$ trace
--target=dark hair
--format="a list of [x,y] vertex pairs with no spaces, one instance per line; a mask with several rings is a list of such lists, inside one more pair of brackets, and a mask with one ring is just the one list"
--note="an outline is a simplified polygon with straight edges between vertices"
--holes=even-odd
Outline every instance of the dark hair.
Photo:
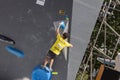
[[63,39],[65,39],[69,37],[69,34],[67,33],[63,33]]

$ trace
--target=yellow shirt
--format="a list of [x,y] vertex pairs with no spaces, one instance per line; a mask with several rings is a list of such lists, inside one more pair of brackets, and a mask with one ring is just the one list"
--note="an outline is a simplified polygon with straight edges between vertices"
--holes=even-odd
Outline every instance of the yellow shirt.
[[69,43],[60,36],[60,34],[57,35],[57,40],[56,41],[50,49],[51,51],[57,55],[59,55],[61,50],[66,47],[70,46],[70,43]]

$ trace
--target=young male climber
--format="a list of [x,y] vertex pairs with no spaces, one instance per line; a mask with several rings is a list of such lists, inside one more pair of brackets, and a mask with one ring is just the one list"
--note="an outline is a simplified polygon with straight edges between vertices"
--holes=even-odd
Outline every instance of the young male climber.
[[60,27],[58,27],[56,31],[56,36],[57,34],[56,39],[56,41],[55,42],[52,46],[48,52],[47,56],[46,56],[43,64],[42,67],[45,68],[49,61],[49,64],[50,62],[49,67],[52,72],[52,69],[53,71],[52,66],[54,62],[54,60],[56,57],[57,56],[60,54],[62,49],[66,47],[72,47],[74,46],[65,40],[69,37],[69,34],[67,33],[63,33],[61,36],[59,30]]

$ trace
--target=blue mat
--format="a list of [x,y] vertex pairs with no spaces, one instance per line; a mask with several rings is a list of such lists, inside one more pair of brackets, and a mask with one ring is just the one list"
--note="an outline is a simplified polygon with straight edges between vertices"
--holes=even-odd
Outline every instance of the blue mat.
[[12,54],[20,58],[23,58],[24,57],[24,53],[21,51],[11,46],[6,46],[6,50]]
[[51,78],[52,74],[49,68],[47,66],[44,70],[41,66],[37,66],[37,68],[36,66],[32,72],[32,80],[51,80]]

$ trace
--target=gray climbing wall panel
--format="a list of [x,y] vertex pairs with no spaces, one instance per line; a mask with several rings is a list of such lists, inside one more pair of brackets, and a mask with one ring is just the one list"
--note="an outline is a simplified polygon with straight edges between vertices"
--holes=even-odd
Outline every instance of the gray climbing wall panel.
[[70,49],[69,54],[68,69],[68,73],[67,80],[75,80],[76,74],[78,70],[83,57],[87,46],[90,39],[91,34],[96,22],[99,12],[100,11],[103,0],[73,0],[73,9],[72,13],[73,11],[72,15],[71,36],[70,42],[72,43],[74,47]]
[[[55,31],[53,23],[55,21],[65,20],[65,16],[59,14],[59,10],[61,9],[65,10],[65,14],[69,16],[67,17],[71,17],[72,5],[72,0],[46,0],[44,6],[43,6],[36,4],[36,0],[0,0],[0,33],[1,33],[11,38],[16,41],[16,44],[15,45],[11,45],[21,50],[25,53],[25,58],[22,59],[15,56],[11,54],[5,50],[5,46],[9,44],[1,43],[0,41],[0,80],[20,80],[24,78],[31,78],[31,73],[34,67],[38,65],[38,64],[42,64],[47,53],[47,52],[52,44],[55,40]],[[53,66],[53,70],[58,72],[59,74],[55,76],[53,76],[53,80],[66,80],[67,76],[67,62],[63,54],[61,54],[55,61],[55,62]]]

